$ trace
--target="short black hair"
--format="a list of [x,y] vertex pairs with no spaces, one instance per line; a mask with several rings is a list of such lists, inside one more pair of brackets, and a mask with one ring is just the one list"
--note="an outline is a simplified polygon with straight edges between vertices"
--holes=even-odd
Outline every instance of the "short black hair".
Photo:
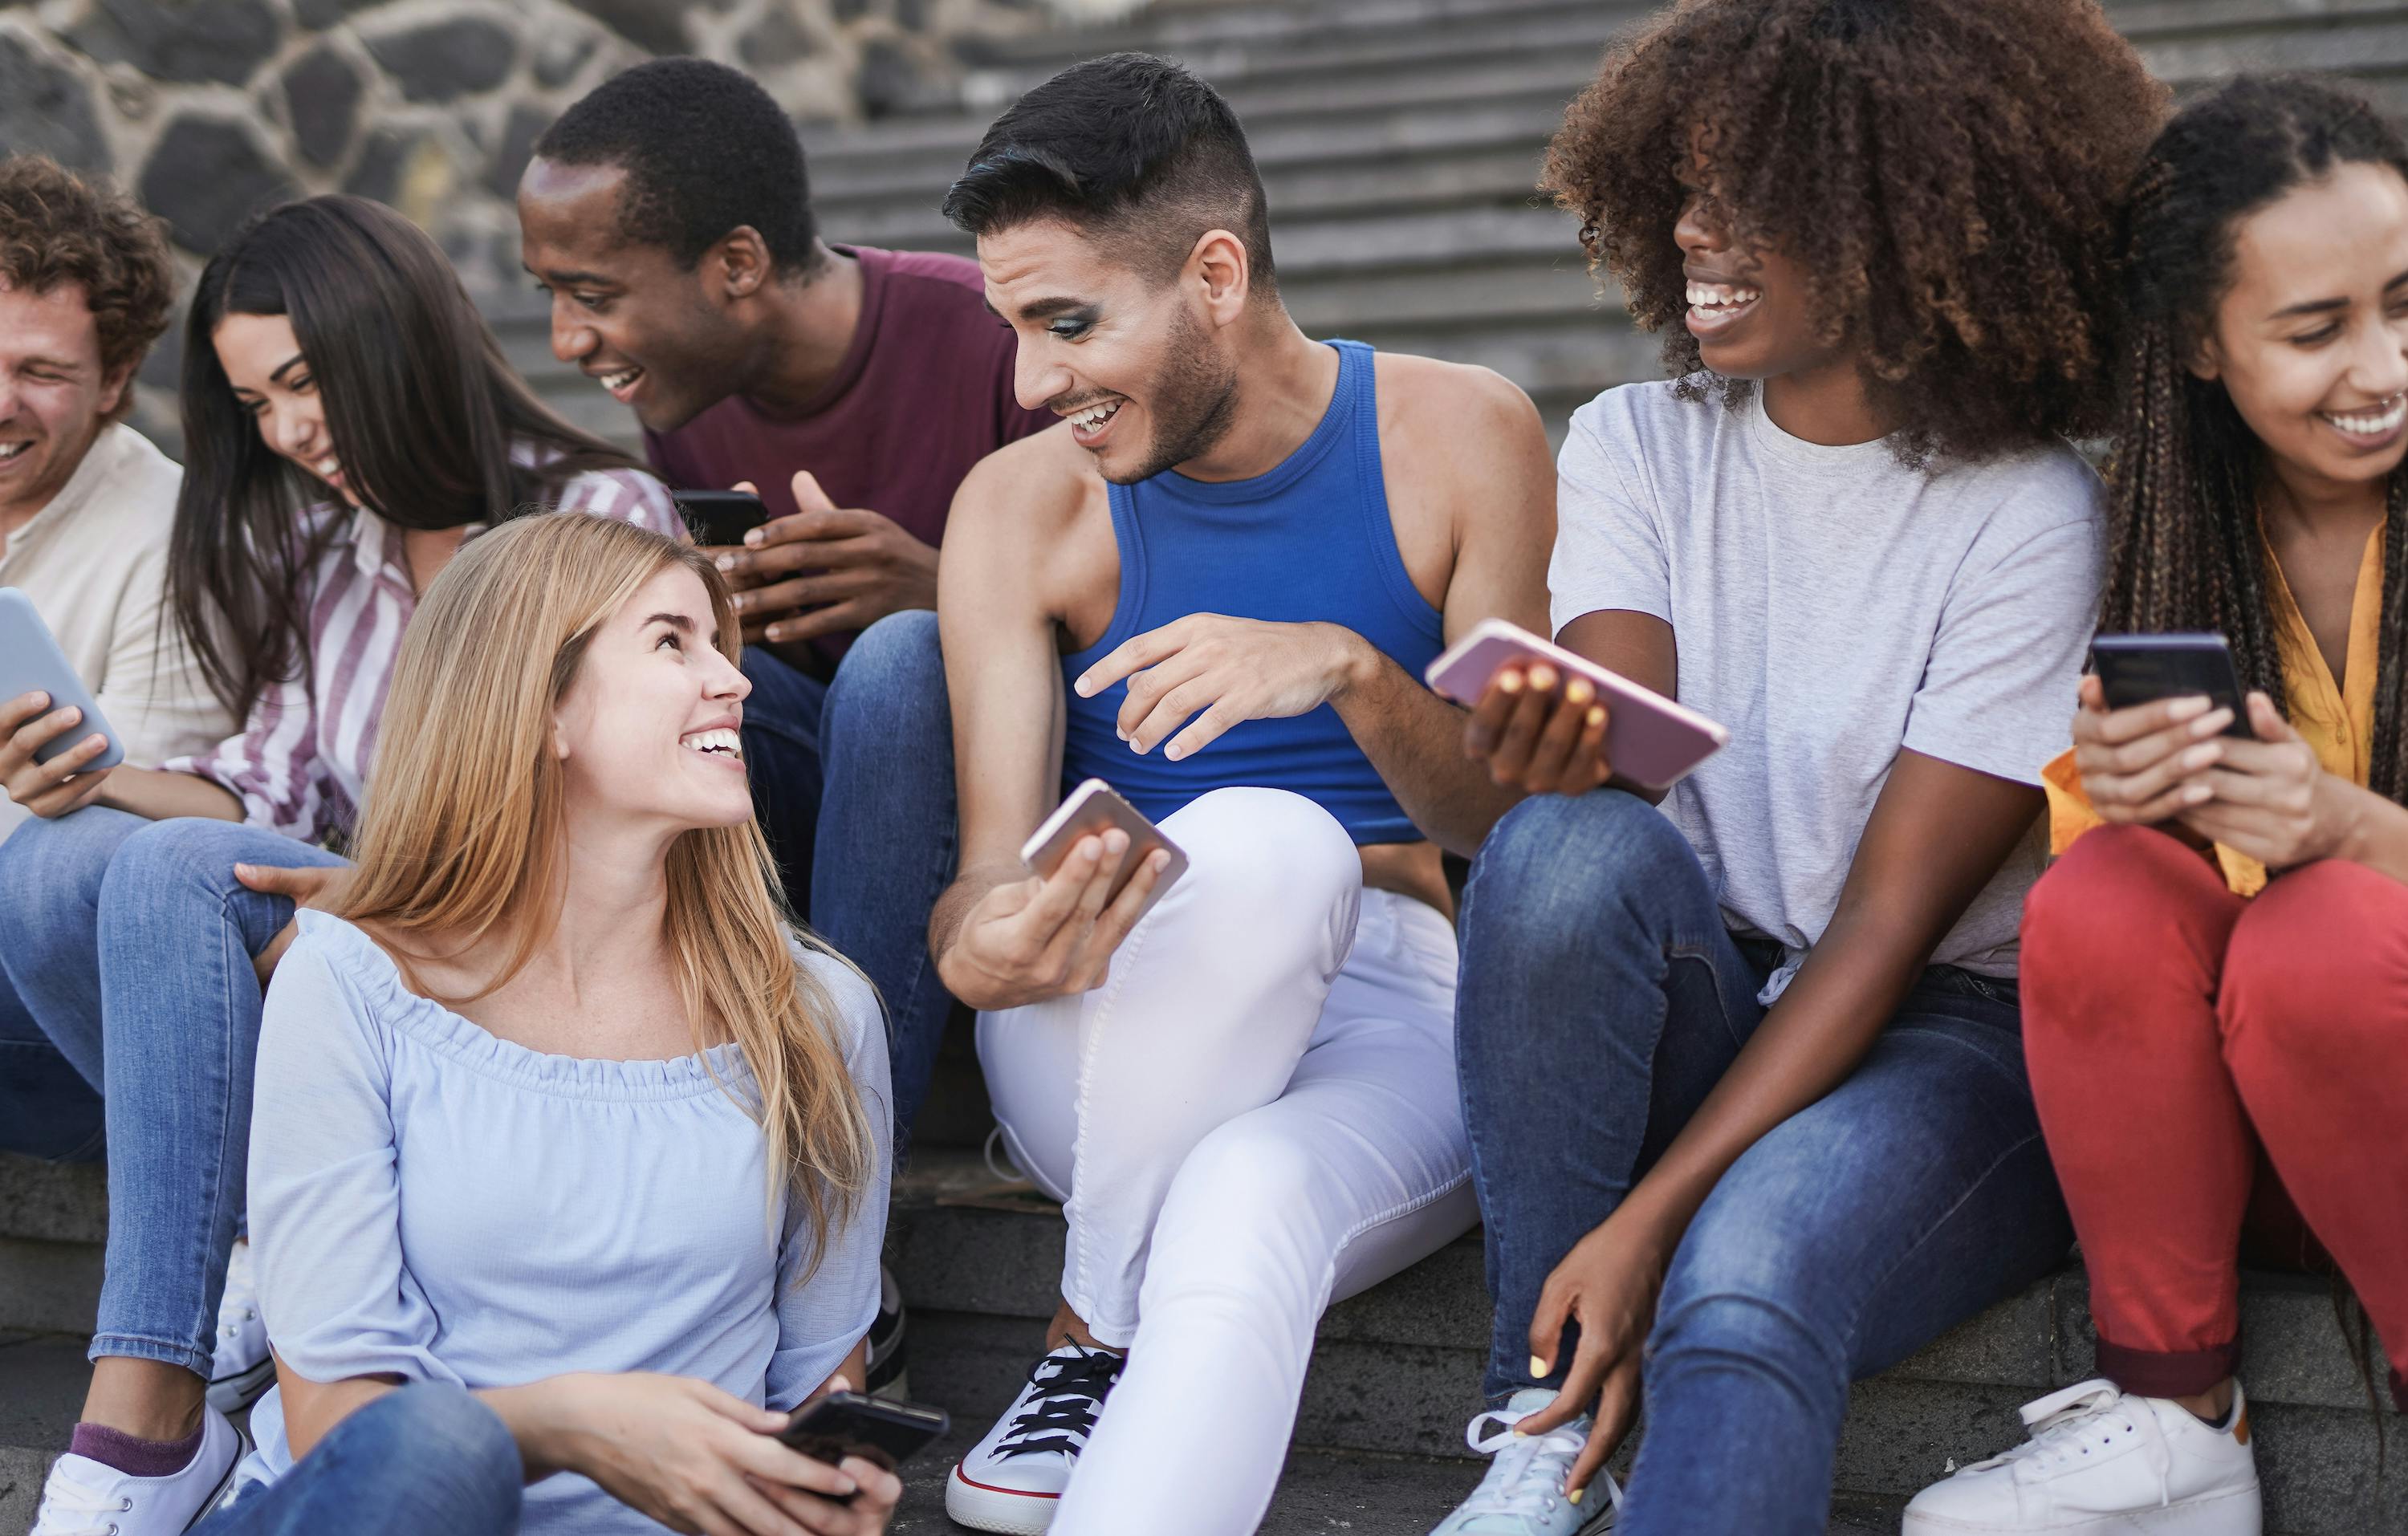
[[1143,53],[1120,52],[1074,65],[1025,94],[993,123],[943,204],[944,216],[966,232],[978,237],[1050,217],[1124,248],[1132,266],[1163,277],[1175,272],[1208,229],[1226,228],[1244,241],[1254,283],[1267,293],[1275,291],[1266,194],[1242,130],[1227,103],[1211,85],[1175,63]]
[[700,59],[676,57],[647,61],[606,81],[572,106],[536,140],[535,156],[564,165],[621,167],[627,173],[621,215],[622,235],[630,241],[666,248],[688,269],[730,231],[748,224],[761,235],[778,269],[808,274],[813,262],[817,234],[803,151],[794,124],[760,85],[734,67]]

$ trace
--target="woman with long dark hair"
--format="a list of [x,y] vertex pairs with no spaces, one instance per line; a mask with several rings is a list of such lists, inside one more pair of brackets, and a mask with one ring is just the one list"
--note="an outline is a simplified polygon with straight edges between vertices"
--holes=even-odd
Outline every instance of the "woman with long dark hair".
[[232,239],[205,268],[187,324],[183,405],[188,463],[173,536],[169,585],[179,625],[243,730],[212,752],[154,769],[87,769],[103,739],[77,739],[72,711],[58,711],[0,749],[0,778],[18,779],[32,750],[55,738],[77,743],[37,770],[61,787],[0,854],[0,963],[40,1026],[107,1100],[113,1212],[90,1390],[67,1463],[94,1462],[122,1487],[120,1536],[183,1529],[231,1471],[238,1438],[222,1414],[265,1388],[273,1369],[236,1230],[241,1213],[253,1061],[265,981],[288,938],[294,907],[326,886],[359,811],[389,678],[417,599],[452,554],[484,526],[554,508],[624,519],[675,537],[681,527],[667,492],[629,460],[548,413],[517,380],[435,243],[391,209],[360,199],[324,196],[270,210]]
[[2243,78],[2183,111],[2160,136],[2135,185],[2126,225],[2128,337],[2111,505],[2111,567],[2100,625],[2104,632],[2214,631],[2228,639],[2247,697],[2240,713],[2198,696],[2108,711],[2097,679],[2085,680],[2073,750],[2047,769],[2058,861],[2031,891],[2024,921],[2025,1037],[2037,1108],[2089,1270],[2100,1375],[2025,1408],[2032,1439],[1923,1492],[1906,1513],[1908,1533],[2154,1531],[2170,1536],[2255,1536],[2261,1507],[2239,1369],[2238,1264],[2340,1271],[2355,1288],[2391,1354],[2393,1396],[2408,1407],[2408,1156],[2398,1137],[2408,1105],[2400,1034],[2408,996],[2408,142],[2362,101],[2309,80]]

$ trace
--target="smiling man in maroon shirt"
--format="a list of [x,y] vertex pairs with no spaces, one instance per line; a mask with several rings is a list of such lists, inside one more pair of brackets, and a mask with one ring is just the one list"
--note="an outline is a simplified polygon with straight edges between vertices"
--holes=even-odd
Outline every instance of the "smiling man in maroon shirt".
[[552,347],[636,411],[653,464],[674,488],[756,487],[773,517],[756,547],[723,556],[751,640],[824,678],[853,635],[889,612],[935,607],[937,553],[949,503],[963,475],[990,451],[1055,422],[1013,402],[1013,337],[984,309],[978,266],[964,257],[827,245],[817,232],[801,149],[791,123],[758,84],[727,66],[682,57],[647,63],[612,79],[575,105],[539,138],[518,194],[524,265],[552,296]]

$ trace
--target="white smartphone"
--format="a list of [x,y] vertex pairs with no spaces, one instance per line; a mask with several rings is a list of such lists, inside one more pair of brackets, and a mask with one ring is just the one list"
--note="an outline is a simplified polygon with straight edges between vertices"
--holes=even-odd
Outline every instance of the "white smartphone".
[[1020,851],[1024,863],[1039,876],[1051,876],[1079,840],[1117,826],[1129,837],[1129,847],[1108,893],[1108,901],[1117,899],[1146,856],[1157,848],[1168,852],[1170,860],[1158,877],[1145,905],[1148,911],[1187,868],[1188,857],[1137,809],[1099,779],[1090,779],[1080,784],[1034,833]]
[[78,725],[35,751],[34,761],[44,764],[72,748],[96,731],[108,738],[104,751],[79,771],[94,771],[116,767],[124,760],[122,738],[111,728],[28,596],[17,587],[0,588],[0,701],[38,691],[50,696],[49,711],[72,706],[82,712]]
[[1545,661],[1565,673],[1584,678],[1597,688],[1610,713],[1603,750],[1615,776],[1656,792],[1668,789],[1728,742],[1727,729],[1705,716],[1502,619],[1484,620],[1429,666],[1425,679],[1435,693],[1467,707],[1475,706],[1496,673],[1506,665]]

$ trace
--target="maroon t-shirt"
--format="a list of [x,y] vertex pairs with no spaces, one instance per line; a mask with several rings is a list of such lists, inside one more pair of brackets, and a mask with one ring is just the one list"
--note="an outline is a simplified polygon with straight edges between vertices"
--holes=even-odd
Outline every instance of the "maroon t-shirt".
[[[765,415],[740,395],[724,399],[671,434],[646,433],[647,456],[673,489],[726,488],[744,481],[756,485],[772,518],[797,511],[790,482],[797,470],[810,470],[837,506],[875,510],[931,546],[939,544],[953,492],[976,462],[1004,444],[1057,423],[1052,412],[1022,410],[1013,395],[1014,336],[984,308],[977,263],[956,255],[836,247],[858,260],[863,287],[859,322],[847,354],[818,396],[793,417]],[[834,661],[852,638],[847,634],[822,641],[816,648]]]

